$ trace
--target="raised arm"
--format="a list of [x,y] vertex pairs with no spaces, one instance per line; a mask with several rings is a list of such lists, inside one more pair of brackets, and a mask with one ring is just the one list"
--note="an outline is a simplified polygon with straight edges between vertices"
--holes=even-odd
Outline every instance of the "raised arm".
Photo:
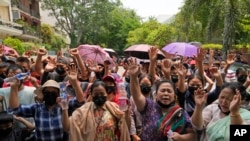
[[164,59],[162,63],[162,66],[161,66],[163,73],[165,77],[165,79],[169,80],[170,81],[171,80],[171,76],[170,72],[171,66],[172,65],[170,61],[168,59]]
[[199,89],[194,92],[194,98],[196,106],[195,107],[193,114],[191,118],[192,123],[196,128],[201,129],[202,129],[204,123],[202,113],[204,105],[205,106],[207,99],[207,95],[204,90],[199,88]]
[[234,97],[230,104],[229,111],[230,109],[230,120],[232,125],[239,125],[243,124],[243,120],[240,114],[241,99],[241,95],[239,91],[240,90],[236,90],[236,95],[234,95]]
[[204,72],[203,65],[202,64],[205,58],[205,50],[204,50],[200,48],[197,50],[197,56],[194,56],[196,63],[198,71],[199,76],[203,79],[204,82]]
[[157,56],[158,48],[154,47],[151,47],[148,52],[149,57],[150,61],[149,68],[149,73],[152,77],[152,81],[155,82],[156,78],[156,71],[155,66],[156,68],[156,62]]
[[75,49],[71,49],[70,52],[71,55],[75,56],[75,58],[77,62],[77,64],[79,68],[81,71],[82,72],[87,71],[87,69],[84,63],[83,59],[81,59],[81,57],[79,53],[77,48],[73,48]]
[[46,49],[40,49],[35,53],[37,53],[37,57],[34,66],[35,64],[35,71],[40,75],[42,75],[44,70],[43,71],[42,64],[42,56],[46,55],[47,53]]
[[13,109],[18,108],[20,104],[19,102],[18,95],[19,87],[21,84],[21,82],[17,79],[15,82],[11,83],[10,93],[9,102],[9,108]]
[[82,88],[81,90],[80,84],[77,78],[77,70],[76,65],[71,65],[69,68],[68,76],[70,83],[73,87],[75,91],[76,95],[76,98],[79,103],[85,102],[87,95],[86,93],[83,93]]
[[224,73],[227,74],[227,71],[228,69],[235,61],[236,54],[228,54],[227,56],[226,65],[223,70],[224,70]]
[[182,93],[185,93],[187,89],[187,88],[185,84],[186,73],[184,67],[182,63],[177,63],[179,64],[175,65],[175,69],[177,70],[178,76],[179,79],[177,83],[178,83],[178,88],[177,86],[178,90]]
[[146,99],[141,92],[140,89],[139,81],[138,76],[140,72],[140,69],[138,65],[137,66],[137,62],[136,58],[130,58],[128,61],[128,72],[130,76],[130,91],[132,95],[133,99],[138,110],[139,111],[143,111],[146,103]]

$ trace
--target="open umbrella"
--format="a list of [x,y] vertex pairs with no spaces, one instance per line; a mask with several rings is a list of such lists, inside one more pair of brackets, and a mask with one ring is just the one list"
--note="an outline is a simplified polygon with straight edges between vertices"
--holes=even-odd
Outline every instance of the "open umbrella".
[[111,58],[113,57],[111,56],[117,56],[117,55],[116,51],[110,48],[103,48],[104,51],[108,53]]
[[85,62],[88,59],[92,60],[98,63],[99,64],[103,64],[104,62],[104,61],[108,60],[111,64],[110,63],[111,67],[114,67],[115,65],[114,61],[110,58],[108,53],[103,50],[104,49],[97,45],[91,45],[86,44],[78,46],[78,50],[81,57]]
[[197,54],[197,49],[198,51],[197,47],[188,43],[182,42],[175,42],[171,43],[162,48],[162,50],[170,54],[183,56],[188,57],[192,57]]
[[[149,59],[148,50],[149,52],[149,49],[153,46],[146,44],[135,44],[137,45],[133,45],[127,48],[124,52],[126,55],[134,57],[141,59]],[[157,59],[164,59],[165,57],[163,53],[159,50],[158,52]]]

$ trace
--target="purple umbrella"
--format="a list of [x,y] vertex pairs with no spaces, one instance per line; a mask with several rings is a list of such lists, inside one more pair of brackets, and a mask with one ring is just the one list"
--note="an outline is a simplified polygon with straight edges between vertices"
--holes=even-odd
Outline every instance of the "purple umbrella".
[[88,59],[92,60],[98,63],[98,64],[102,64],[105,63],[103,62],[107,60],[112,64],[110,64],[112,68],[113,66],[114,68],[115,64],[112,58],[110,58],[109,54],[103,50],[104,49],[97,45],[91,45],[86,44],[78,46],[78,50],[81,57],[85,62]]
[[173,42],[175,43],[171,43],[162,48],[162,50],[170,54],[177,55],[179,55],[187,57],[194,57],[192,56],[197,55],[197,47],[188,43],[182,42]]

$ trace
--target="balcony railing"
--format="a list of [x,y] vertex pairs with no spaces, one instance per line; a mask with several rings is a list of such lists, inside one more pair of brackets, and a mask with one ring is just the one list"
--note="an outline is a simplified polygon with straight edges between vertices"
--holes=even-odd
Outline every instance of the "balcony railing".
[[9,21],[1,20],[0,18],[0,25],[6,26],[10,28],[18,29],[19,30],[23,30],[23,26],[13,22]]
[[33,36],[40,38],[40,33],[36,31],[30,27],[23,27],[23,34],[25,34]]
[[24,5],[19,2],[15,1],[11,1],[13,7],[14,6],[15,7],[16,5],[16,7],[24,12],[25,12],[31,15],[32,16],[40,19],[40,16],[39,11],[34,10],[30,9],[31,8]]

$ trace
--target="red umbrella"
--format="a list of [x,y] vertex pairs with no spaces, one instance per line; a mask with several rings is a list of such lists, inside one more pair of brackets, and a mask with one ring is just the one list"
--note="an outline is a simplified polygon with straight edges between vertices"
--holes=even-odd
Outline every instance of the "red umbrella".
[[[123,52],[129,56],[135,57],[141,59],[149,59],[148,53],[149,49],[153,46],[146,44],[135,44],[137,45],[133,45],[127,48],[127,49]],[[165,57],[165,56],[159,49],[157,59],[164,59]]]
[[104,49],[97,45],[93,45],[86,44],[78,46],[78,50],[81,57],[85,62],[88,59],[92,60],[98,63],[98,64],[102,64],[105,63],[103,62],[107,60],[112,64],[110,64],[112,68],[113,66],[114,68],[115,64],[112,58],[110,58],[109,54],[103,50]]

